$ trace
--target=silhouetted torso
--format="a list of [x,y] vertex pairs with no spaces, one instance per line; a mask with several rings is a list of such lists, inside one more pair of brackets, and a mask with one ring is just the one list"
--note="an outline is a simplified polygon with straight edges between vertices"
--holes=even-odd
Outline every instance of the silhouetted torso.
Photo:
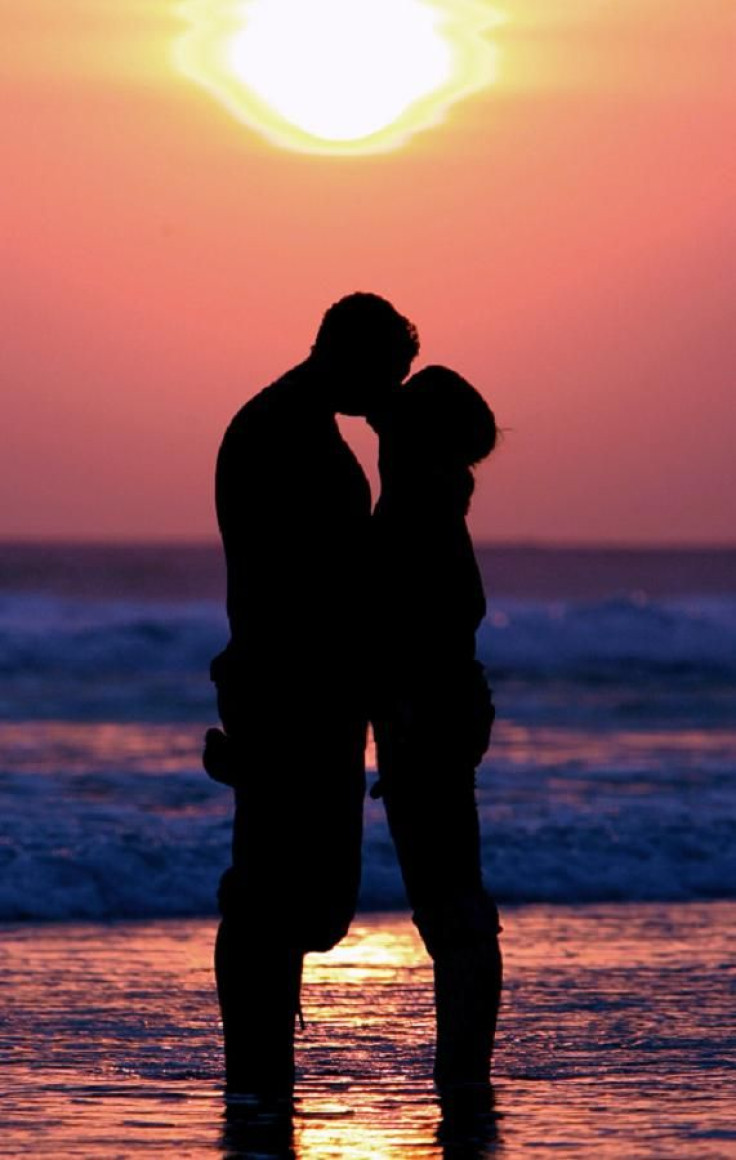
[[245,405],[230,424],[219,451],[216,478],[217,513],[227,562],[227,608],[231,631],[231,649],[240,675],[249,674],[264,693],[265,704],[275,685],[282,691],[291,687],[293,699],[321,699],[340,689],[343,698],[356,696],[364,662],[362,650],[365,562],[370,524],[370,491],[361,467],[340,434],[334,415],[321,401],[314,368],[308,362],[296,367]]
[[484,591],[465,520],[465,494],[449,492],[442,480],[390,476],[383,473],[383,490],[373,518],[373,545],[375,565],[374,700],[376,716],[392,719],[397,710],[403,719],[407,709],[420,744],[424,728],[433,733],[461,709],[468,683],[476,684],[475,633],[486,611]]

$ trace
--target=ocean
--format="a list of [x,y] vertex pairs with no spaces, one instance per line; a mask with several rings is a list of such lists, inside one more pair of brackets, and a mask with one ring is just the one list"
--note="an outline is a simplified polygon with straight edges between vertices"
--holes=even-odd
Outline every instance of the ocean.
[[[478,645],[493,685],[500,719],[478,781],[486,881],[501,903],[505,984],[493,1067],[494,1115],[463,1128],[444,1121],[432,1088],[433,1028],[431,964],[410,921],[380,802],[367,800],[362,906],[347,938],[327,955],[307,955],[303,995],[306,1029],[298,1031],[296,1105],[289,1123],[244,1119],[222,1100],[221,1036],[212,967],[216,884],[229,856],[231,791],[210,781],[199,767],[203,731],[216,720],[207,664],[227,638],[222,561],[217,547],[6,545],[0,554],[0,990],[8,999],[0,1008],[0,1149],[3,1155],[111,1160],[147,1155],[286,1160],[431,1160],[579,1156],[720,1160],[734,1154],[734,927],[736,920],[736,553],[486,547],[478,550],[489,602]],[[294,687],[309,681],[315,658],[293,650]],[[308,738],[291,759],[308,777],[313,760]],[[299,600],[299,560],[294,560],[292,617],[309,615]]]
[[[494,690],[499,722],[477,782],[486,880],[501,904],[720,901],[736,897],[736,550],[596,549],[490,546],[477,549],[488,596],[488,615],[479,635],[479,651]],[[209,780],[200,768],[202,734],[217,719],[207,665],[227,639],[221,554],[218,546],[7,544],[0,548],[0,921],[190,918],[213,915],[217,879],[228,862],[231,792]],[[361,910],[386,912],[406,905],[380,802],[367,801]],[[314,659],[295,650],[290,660],[296,687],[309,681]],[[299,600],[299,560],[294,560],[293,621],[309,614]],[[291,759],[308,777],[313,756],[307,739]]]
[[220,1034],[212,968],[215,919],[178,919],[107,923],[23,924],[1,931],[0,984],[13,1001],[0,1009],[0,1062],[5,1082],[0,1097],[0,1151],[3,1156],[116,1160],[141,1156],[198,1160],[452,1160],[596,1158],[610,1160],[730,1160],[736,1148],[734,1119],[733,934],[736,906],[733,902],[514,906],[504,917],[505,988],[493,1068],[494,1115],[464,1128],[443,1122],[431,1082],[433,1027],[431,965],[406,914],[360,915],[345,940],[329,954],[307,956],[303,997],[306,1028],[297,1032],[298,1079],[293,1123],[251,1121],[223,1103]]

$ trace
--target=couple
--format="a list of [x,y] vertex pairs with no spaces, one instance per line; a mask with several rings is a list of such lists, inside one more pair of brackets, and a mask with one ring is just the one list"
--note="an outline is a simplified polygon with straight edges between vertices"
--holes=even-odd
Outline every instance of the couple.
[[[474,777],[490,736],[493,713],[488,687],[475,657],[475,632],[486,608],[465,518],[473,489],[472,468],[495,447],[496,429],[492,412],[472,386],[445,367],[429,367],[405,381],[419,348],[416,330],[389,302],[373,294],[355,293],[334,304],[325,315],[309,357],[242,407],[225,434],[217,462],[216,505],[226,559],[230,643],[211,665],[223,730],[208,731],[204,759],[208,773],[236,789],[232,865],[221,879],[215,965],[224,1034],[227,1091],[233,1095],[290,1099],[294,1080],[294,1032],[305,952],[330,950],[346,934],[355,910],[359,887],[367,723],[373,722],[380,778],[372,794],[382,796],[416,926],[434,963],[437,1026],[434,1079],[442,1096],[487,1090],[501,979],[497,909],[482,885]],[[369,484],[335,423],[337,414],[365,417],[380,437],[381,496],[372,516]]]

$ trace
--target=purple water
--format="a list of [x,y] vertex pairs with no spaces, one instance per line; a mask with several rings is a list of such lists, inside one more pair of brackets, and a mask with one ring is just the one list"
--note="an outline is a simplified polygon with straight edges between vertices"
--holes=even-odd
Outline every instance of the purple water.
[[[479,551],[489,597],[489,613],[478,643],[495,691],[500,721],[478,781],[487,881],[503,901],[693,900],[736,896],[736,552],[490,548]],[[215,547],[6,545],[0,551],[0,920],[202,915],[213,912],[216,879],[228,860],[230,792],[208,781],[199,766],[202,731],[216,720],[207,662],[226,640],[221,555]],[[403,892],[379,802],[368,803],[362,907],[377,910],[404,906]],[[309,680],[314,658],[294,652],[290,659],[295,685]],[[293,616],[307,615],[299,600],[299,561],[294,561]],[[310,753],[307,745],[292,761],[309,777]]]

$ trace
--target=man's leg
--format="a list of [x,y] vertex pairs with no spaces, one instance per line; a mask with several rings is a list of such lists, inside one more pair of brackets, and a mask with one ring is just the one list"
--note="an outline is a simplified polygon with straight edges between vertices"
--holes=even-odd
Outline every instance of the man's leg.
[[362,735],[336,747],[332,737],[323,746],[313,737],[314,751],[323,759],[310,771],[264,760],[257,771],[252,764],[240,781],[236,794],[232,868],[223,876],[219,897],[222,920],[217,938],[215,963],[225,1043],[226,1077],[228,1091],[269,1095],[290,1095],[294,1078],[294,1023],[297,1014],[304,952],[330,950],[346,933],[356,905],[359,885],[364,781]]
[[[287,912],[289,867],[278,854],[288,850],[291,829],[286,801],[280,810],[271,794],[240,788],[236,792],[236,805],[233,832],[233,864],[221,879],[218,900],[222,917],[215,946],[215,968],[224,1035],[226,1083],[227,1092],[268,1097],[290,1097],[294,1080],[294,1030],[299,1001],[303,954],[291,913]],[[260,770],[267,786],[272,780],[273,770]]]
[[247,1094],[265,1098],[290,1099],[294,1082],[294,1042],[295,1022],[298,1011],[303,959],[302,950],[286,945],[270,932],[260,931],[225,911],[218,930],[215,952],[215,967],[224,1038],[226,1089],[230,1094]]
[[417,928],[434,963],[437,1033],[434,1078],[440,1090],[488,1084],[502,982],[502,963],[498,940],[499,925],[496,905],[483,888],[480,860],[480,843],[473,768],[439,770],[433,760],[414,760],[403,763],[395,762],[381,773],[387,814]]

